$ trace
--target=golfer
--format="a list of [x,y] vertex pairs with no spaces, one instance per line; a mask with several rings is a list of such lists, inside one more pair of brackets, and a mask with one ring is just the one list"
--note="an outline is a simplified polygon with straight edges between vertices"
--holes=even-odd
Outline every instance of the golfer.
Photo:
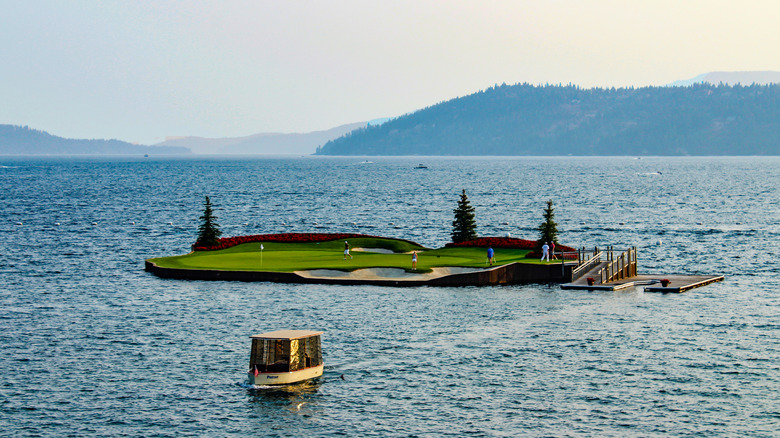
[[544,261],[545,258],[545,256],[548,262],[550,261],[549,254],[549,246],[547,242],[546,241],[542,247],[542,256],[541,261]]
[[344,259],[345,261],[348,256],[351,260],[353,258],[349,250],[349,245],[347,241],[345,241]]

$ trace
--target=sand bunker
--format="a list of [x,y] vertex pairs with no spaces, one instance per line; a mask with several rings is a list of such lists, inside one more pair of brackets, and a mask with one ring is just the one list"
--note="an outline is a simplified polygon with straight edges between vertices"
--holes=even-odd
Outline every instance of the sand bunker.
[[423,273],[418,273],[408,272],[403,269],[397,268],[373,268],[359,269],[354,271],[348,272],[336,270],[322,269],[302,271],[295,271],[295,273],[305,278],[321,278],[359,280],[377,280],[400,281],[425,281],[450,275],[481,271],[483,268],[447,267],[433,268],[433,272]]
[[357,247],[352,249],[352,251],[369,252],[373,253],[390,254],[395,254],[392,250],[381,248],[357,248]]

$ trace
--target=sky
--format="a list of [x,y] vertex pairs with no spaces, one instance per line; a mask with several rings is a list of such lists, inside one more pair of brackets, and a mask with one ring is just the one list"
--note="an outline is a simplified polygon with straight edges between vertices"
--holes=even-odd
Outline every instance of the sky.
[[0,124],[25,125],[68,138],[112,138],[145,144],[159,143],[169,136],[235,137],[265,132],[312,132],[351,123],[398,116],[502,83],[573,84],[583,87],[659,86],[713,71],[780,71],[780,28],[777,24],[777,0],[652,0],[543,0],[488,1],[258,0],[180,1],[158,0],[109,1],[87,0],[0,0]]

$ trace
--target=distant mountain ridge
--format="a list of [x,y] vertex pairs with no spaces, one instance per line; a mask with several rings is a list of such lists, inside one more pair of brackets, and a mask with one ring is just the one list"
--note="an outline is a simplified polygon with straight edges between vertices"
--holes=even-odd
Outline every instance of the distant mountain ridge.
[[446,155],[452,156],[586,155],[780,155],[780,85],[729,86],[699,83],[684,87],[603,88],[585,89],[574,86],[536,86],[525,84],[496,86],[474,94],[450,100],[389,121],[379,126],[362,128],[327,143],[316,151],[320,155]]
[[776,71],[758,71],[736,72],[719,72],[711,72],[703,74],[687,80],[674,81],[670,86],[689,86],[698,83],[709,83],[715,85],[722,84],[734,86],[739,84],[745,86],[756,84],[762,85],[775,84],[780,84],[780,72]]
[[167,146],[188,147],[193,153],[201,154],[313,154],[318,147],[330,141],[356,129],[362,128],[375,123],[369,122],[360,122],[340,126],[326,130],[306,133],[261,133],[243,137],[221,138],[183,137],[170,138],[154,146]]
[[68,139],[52,135],[44,131],[32,129],[26,126],[20,126],[4,124],[0,124],[0,155],[135,155],[156,154],[161,155],[184,154],[190,153],[189,149],[178,147],[161,147],[137,145],[115,139],[107,140],[85,139]]

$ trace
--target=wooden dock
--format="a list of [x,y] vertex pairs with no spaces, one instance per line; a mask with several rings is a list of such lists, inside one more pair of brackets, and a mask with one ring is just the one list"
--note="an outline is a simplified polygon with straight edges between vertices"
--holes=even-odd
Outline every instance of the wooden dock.
[[575,289],[599,291],[612,291],[635,287],[644,286],[644,292],[679,293],[716,282],[724,280],[723,275],[640,275],[636,273],[637,263],[637,248],[630,248],[615,258],[612,248],[602,252],[595,249],[589,259],[578,257],[579,267],[572,269],[572,280],[560,286],[564,289]]
[[[564,289],[599,290],[612,291],[635,287],[645,286],[644,291],[649,292],[678,293],[724,280],[724,276],[704,275],[638,275],[605,283],[594,283],[589,285],[586,277],[581,278],[573,282],[564,284],[560,287]],[[661,280],[670,280],[666,286],[661,285]]]

